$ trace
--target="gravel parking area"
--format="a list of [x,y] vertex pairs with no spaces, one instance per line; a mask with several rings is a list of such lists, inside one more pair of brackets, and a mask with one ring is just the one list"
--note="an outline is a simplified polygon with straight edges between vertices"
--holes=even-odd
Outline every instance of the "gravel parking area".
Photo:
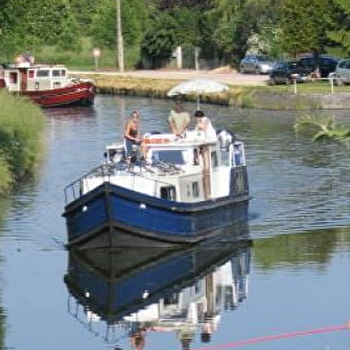
[[261,75],[243,74],[235,72],[198,71],[190,70],[137,70],[135,71],[127,71],[122,73],[115,71],[72,71],[71,74],[82,74],[86,75],[91,74],[95,74],[119,76],[127,76],[141,78],[168,79],[184,80],[197,78],[214,80],[233,85],[244,85],[259,86],[266,85],[268,80],[268,75]]

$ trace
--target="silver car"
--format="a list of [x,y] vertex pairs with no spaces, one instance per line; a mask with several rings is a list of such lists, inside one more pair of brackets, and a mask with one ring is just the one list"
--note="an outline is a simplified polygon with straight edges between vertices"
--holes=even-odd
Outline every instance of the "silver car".
[[335,84],[337,85],[350,84],[350,58],[348,58],[339,61],[336,67],[335,72],[330,74],[329,78],[334,79]]
[[265,56],[261,55],[247,55],[247,56],[243,58],[240,62],[240,71],[243,75],[245,73],[264,74],[269,74],[271,70],[274,65],[274,61]]

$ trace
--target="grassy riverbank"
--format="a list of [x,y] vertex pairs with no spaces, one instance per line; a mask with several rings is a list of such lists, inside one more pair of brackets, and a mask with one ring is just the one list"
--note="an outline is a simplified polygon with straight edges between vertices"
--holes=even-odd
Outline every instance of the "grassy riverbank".
[[35,168],[39,161],[43,153],[42,140],[42,133],[44,125],[44,115],[42,111],[38,106],[27,100],[9,94],[5,91],[0,91],[0,103],[1,107],[0,112],[0,196],[4,196],[18,182],[27,176],[33,175]]
[[[98,75],[97,73],[93,78],[99,93],[134,96],[140,96],[154,98],[169,98],[166,93],[177,84],[181,83],[184,80],[164,79],[136,78],[132,77]],[[209,94],[205,96],[201,96],[201,101],[204,103],[209,103],[225,105],[234,105],[238,102],[245,104],[242,100],[245,95],[250,90],[243,87],[231,87],[229,93],[223,93]],[[190,101],[195,101],[197,97],[196,94],[185,95],[185,98]]]
[[[255,108],[281,110],[306,110],[315,109],[350,108],[350,86],[334,86],[332,91],[329,81],[310,82],[310,83],[298,84],[296,88],[294,85],[262,86],[237,86],[229,85],[229,91],[221,93],[201,96],[201,102],[246,108]],[[133,77],[96,74],[89,77],[94,79],[98,92],[104,94],[110,94],[134,96],[140,96],[154,98],[168,98],[167,93],[170,89],[185,80],[139,78]],[[188,101],[195,101],[197,96],[194,94],[184,96]]]

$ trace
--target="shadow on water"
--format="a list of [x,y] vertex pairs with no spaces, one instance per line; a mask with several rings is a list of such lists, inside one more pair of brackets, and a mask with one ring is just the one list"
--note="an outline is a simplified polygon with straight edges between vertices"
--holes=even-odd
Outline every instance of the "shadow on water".
[[347,252],[350,250],[350,245],[349,228],[333,228],[314,230],[295,234],[282,235],[278,235],[268,238],[255,240],[254,243],[253,255],[256,265],[263,270],[283,269],[284,267],[289,266],[289,270],[309,269],[314,267],[319,270],[326,269],[334,255],[341,250]]
[[248,295],[247,281],[250,265],[250,252],[251,242],[248,238],[248,225],[231,226],[226,233],[194,246],[187,246],[178,250],[149,248],[99,249],[73,250],[69,251],[68,270],[64,280],[70,294],[68,305],[69,313],[83,324],[92,332],[101,335],[109,343],[117,344],[119,340],[128,337],[135,349],[143,349],[142,343],[145,342],[145,335],[155,332],[167,331],[176,333],[183,349],[187,349],[196,332],[200,332],[202,341],[209,342],[211,334],[216,331],[222,310],[234,310]]
[[95,108],[92,106],[90,107],[81,107],[59,108],[52,108],[44,110],[45,114],[51,118],[53,118],[59,120],[64,120],[71,121],[72,119],[77,120],[95,117],[96,116],[96,112]]

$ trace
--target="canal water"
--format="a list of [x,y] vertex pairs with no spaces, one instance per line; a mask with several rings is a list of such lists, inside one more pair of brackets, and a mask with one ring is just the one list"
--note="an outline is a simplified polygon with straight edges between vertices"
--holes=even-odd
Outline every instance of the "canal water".
[[[350,320],[350,279],[349,275],[350,253],[350,153],[344,146],[330,143],[313,144],[309,135],[293,133],[293,124],[300,113],[262,110],[249,110],[202,105],[216,127],[232,129],[245,143],[252,198],[250,205],[250,217],[247,223],[231,228],[216,242],[174,252],[122,250],[111,253],[101,251],[70,254],[65,250],[66,228],[61,214],[64,206],[63,188],[101,162],[105,145],[120,139],[126,119],[132,110],[139,109],[142,115],[141,131],[167,131],[167,116],[172,105],[170,101],[98,95],[94,108],[55,109],[47,110],[45,138],[46,155],[36,179],[29,183],[23,183],[10,200],[0,204],[0,321],[1,349],[32,350],[82,349],[86,350],[107,349],[141,349],[154,350],[247,348],[256,350],[335,349],[350,349],[350,331],[345,326]],[[325,112],[344,124],[350,116],[350,110]],[[196,105],[188,103],[187,109],[193,111]]]

